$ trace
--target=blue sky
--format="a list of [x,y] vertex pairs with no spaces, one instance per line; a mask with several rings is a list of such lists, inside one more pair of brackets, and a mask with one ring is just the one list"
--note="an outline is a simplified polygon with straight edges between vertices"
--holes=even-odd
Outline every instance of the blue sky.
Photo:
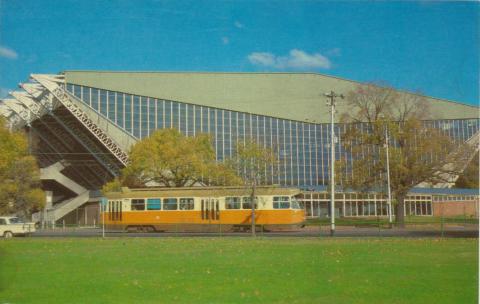
[[68,69],[166,71],[317,72],[358,81],[382,81],[400,89],[420,92],[427,95],[478,105],[479,93],[479,2],[344,2],[310,1],[125,1],[61,0],[56,1],[22,0],[0,0],[0,92],[2,96],[19,82],[25,81],[30,73],[56,73]]

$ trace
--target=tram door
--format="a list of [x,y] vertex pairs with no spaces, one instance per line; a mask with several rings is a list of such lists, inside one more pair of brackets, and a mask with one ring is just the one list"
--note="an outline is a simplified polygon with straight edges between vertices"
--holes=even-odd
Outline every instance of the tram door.
[[122,201],[108,201],[108,210],[107,212],[108,216],[108,220],[114,222],[118,222],[122,221]]
[[207,223],[215,223],[219,221],[220,219],[219,199],[213,198],[202,198],[201,201],[201,216],[202,222]]

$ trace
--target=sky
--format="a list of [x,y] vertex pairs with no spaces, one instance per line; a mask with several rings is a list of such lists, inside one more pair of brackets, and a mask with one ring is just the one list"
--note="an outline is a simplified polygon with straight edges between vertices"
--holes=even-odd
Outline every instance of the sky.
[[362,82],[383,82],[400,89],[478,106],[479,94],[479,2],[388,1],[384,2],[362,1],[349,2],[319,1],[199,1],[120,0],[116,1],[72,0],[0,0],[0,98],[4,96],[20,82],[26,82],[30,73],[56,73],[66,70],[173,71],[266,72],[315,72]]

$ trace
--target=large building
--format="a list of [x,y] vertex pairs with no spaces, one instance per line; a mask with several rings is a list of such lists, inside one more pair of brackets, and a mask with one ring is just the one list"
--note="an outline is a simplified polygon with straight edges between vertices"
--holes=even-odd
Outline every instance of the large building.
[[[313,73],[185,73],[66,71],[59,75],[31,75],[30,82],[21,84],[21,90],[14,92],[0,103],[0,114],[7,117],[11,127],[22,127],[29,131],[32,148],[41,166],[45,189],[53,194],[43,218],[56,221],[63,219],[86,222],[95,219],[96,205],[88,206],[98,200],[99,190],[106,181],[111,180],[128,161],[127,151],[132,144],[160,128],[176,128],[188,136],[204,133],[211,134],[214,139],[216,156],[219,161],[231,156],[238,140],[251,137],[268,147],[274,147],[279,161],[278,166],[268,169],[269,183],[304,188],[304,203],[308,216],[326,216],[328,196],[324,188],[329,182],[330,152],[330,115],[323,94],[330,91],[347,94],[357,86],[356,82]],[[430,109],[431,116],[425,122],[441,130],[458,142],[469,142],[478,148],[479,126],[479,108],[446,100],[425,97]],[[357,216],[386,215],[386,200],[382,193],[365,194],[339,193],[337,210],[338,216]],[[448,200],[449,195],[458,195],[462,201],[476,201],[479,191],[439,191],[432,189],[412,190],[406,209],[407,214],[434,215],[433,202]],[[348,155],[348,151],[343,151],[341,142],[337,139],[336,156]],[[336,134],[342,134],[344,124],[335,123]],[[348,109],[340,100],[337,109],[340,114]]]

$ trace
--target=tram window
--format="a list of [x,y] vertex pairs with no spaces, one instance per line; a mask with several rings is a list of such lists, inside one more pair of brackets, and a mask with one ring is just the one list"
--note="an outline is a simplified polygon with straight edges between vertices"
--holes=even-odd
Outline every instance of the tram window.
[[177,210],[178,208],[177,202],[177,198],[166,198],[163,200],[164,204],[164,210]]
[[225,209],[240,209],[240,197],[226,197],[225,200]]
[[161,199],[157,198],[149,198],[151,199],[147,199],[147,210],[160,210],[161,208]]
[[182,198],[180,199],[179,208],[181,210],[193,210],[194,208],[194,199],[192,198]]
[[304,209],[302,205],[295,197],[291,197],[291,205],[292,209]]
[[[251,202],[251,198],[249,197],[243,197],[243,201],[242,206],[243,209],[251,209],[252,207]],[[259,208],[258,207],[258,205],[256,201],[255,203],[255,209]],[[258,199],[259,198],[255,199],[258,200]]]
[[276,209],[286,209],[290,208],[289,196],[274,196],[273,199],[273,208]]
[[145,200],[143,199],[132,199],[131,202],[131,210],[145,210]]

